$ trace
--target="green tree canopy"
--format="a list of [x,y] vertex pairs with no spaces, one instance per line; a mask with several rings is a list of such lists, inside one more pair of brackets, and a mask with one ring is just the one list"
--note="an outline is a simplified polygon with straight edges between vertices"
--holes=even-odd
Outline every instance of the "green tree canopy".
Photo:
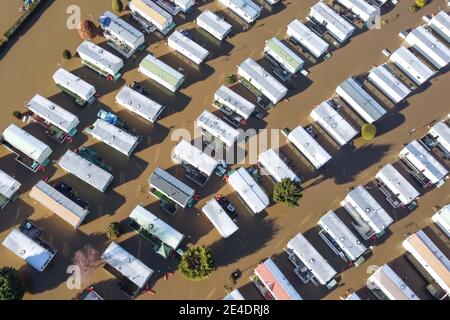
[[188,249],[182,257],[179,267],[179,269],[188,279],[193,280],[201,280],[209,277],[210,274],[216,269],[213,255],[209,247],[203,246],[197,247],[192,247]]
[[289,178],[284,178],[278,183],[274,186],[273,200],[278,203],[286,203],[289,207],[293,207],[298,206],[298,201],[302,196],[302,190],[299,184],[293,181]]
[[114,10],[117,14],[118,13],[122,12],[123,8],[123,3],[119,0],[112,0],[112,6],[113,12]]
[[118,238],[122,235],[122,229],[119,223],[117,222],[113,222],[108,225],[106,232],[107,237],[112,240],[116,240]]
[[25,290],[19,273],[16,269],[9,267],[0,268],[0,300],[22,300]]
[[420,8],[422,8],[427,4],[427,0],[415,0],[415,4]]
[[377,129],[375,125],[371,124],[364,124],[361,128],[361,134],[363,139],[367,141],[369,141],[375,138],[377,131]]

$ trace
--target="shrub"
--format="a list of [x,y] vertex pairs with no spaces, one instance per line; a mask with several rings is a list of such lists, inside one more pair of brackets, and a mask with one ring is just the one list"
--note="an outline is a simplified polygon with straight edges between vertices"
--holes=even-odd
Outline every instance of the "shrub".
[[418,11],[419,9],[420,8],[416,5],[414,4],[410,6],[410,11],[414,13]]
[[293,181],[289,178],[285,178],[275,185],[274,189],[273,198],[275,202],[280,203],[286,203],[289,207],[293,207],[298,206],[298,201],[302,196],[302,190],[299,184]]
[[21,112],[16,110],[17,111],[15,111],[11,114],[16,118],[20,120],[22,119],[22,114]]
[[201,280],[209,277],[210,274],[216,269],[213,255],[209,247],[203,246],[197,247],[192,247],[188,249],[182,257],[179,267],[178,267],[184,276],[191,280]]
[[426,6],[427,2],[427,0],[415,0],[415,4],[418,8],[419,9],[420,9]]
[[364,124],[361,129],[361,134],[363,139],[367,141],[369,141],[373,139],[376,135],[377,131],[376,126],[372,124]]
[[106,232],[107,237],[112,240],[116,240],[118,238],[122,235],[122,230],[120,224],[117,222],[113,222],[108,225]]
[[237,76],[233,74],[231,74],[227,76],[226,79],[227,84],[231,85],[232,84],[236,83],[237,79]]
[[64,59],[69,60],[72,58],[72,55],[70,51],[66,49],[66,50],[63,51],[62,55]]
[[90,20],[84,20],[80,25],[80,27],[78,31],[80,36],[82,39],[93,40],[96,36],[98,31],[96,25]]
[[0,268],[0,300],[22,300],[25,290],[19,273],[16,269],[9,267]]
[[123,2],[122,4],[121,0],[113,0],[112,2],[112,6],[113,12],[114,10],[117,14],[118,13],[122,12],[123,8]]

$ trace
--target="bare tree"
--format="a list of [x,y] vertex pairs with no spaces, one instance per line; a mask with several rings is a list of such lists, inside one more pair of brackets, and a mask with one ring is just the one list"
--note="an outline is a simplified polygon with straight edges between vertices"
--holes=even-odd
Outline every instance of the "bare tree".
[[74,265],[78,266],[80,270],[80,275],[83,280],[87,280],[92,274],[102,263],[101,258],[99,252],[90,245],[85,245],[83,248],[75,252],[72,260]]

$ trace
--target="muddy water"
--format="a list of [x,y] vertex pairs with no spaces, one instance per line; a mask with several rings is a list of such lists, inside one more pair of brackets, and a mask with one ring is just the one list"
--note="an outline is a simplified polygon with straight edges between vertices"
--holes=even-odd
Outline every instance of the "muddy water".
[[[111,221],[125,221],[133,207],[140,203],[186,235],[186,244],[210,244],[217,258],[218,269],[210,279],[200,282],[188,282],[177,272],[166,281],[163,273],[176,270],[177,259],[164,261],[151,250],[149,244],[130,231],[119,239],[120,244],[156,271],[151,283],[156,295],[143,294],[138,299],[220,299],[226,294],[223,287],[230,272],[238,268],[244,273],[236,285],[247,298],[261,298],[249,279],[252,270],[261,259],[272,256],[303,297],[311,299],[336,299],[350,287],[357,291],[365,285],[367,266],[392,262],[398,273],[408,277],[408,283],[424,298],[430,298],[424,290],[424,281],[403,257],[401,242],[408,232],[414,232],[431,224],[432,207],[450,202],[449,183],[439,189],[428,190],[420,199],[420,207],[408,215],[391,210],[385,201],[384,206],[397,220],[388,233],[377,245],[368,261],[359,268],[346,269],[345,263],[337,259],[318,237],[315,226],[321,214],[330,209],[338,209],[348,187],[370,183],[377,171],[377,167],[396,160],[401,145],[425,133],[427,122],[441,118],[449,112],[446,90],[450,83],[448,73],[434,79],[429,87],[409,98],[406,107],[391,110],[379,125],[381,133],[371,144],[356,140],[356,148],[328,149],[335,157],[322,176],[313,176],[294,153],[286,152],[302,176],[312,178],[304,183],[305,191],[300,207],[293,209],[275,205],[256,218],[250,214],[230,187],[214,176],[202,191],[183,176],[182,170],[170,161],[170,152],[175,143],[170,140],[175,128],[185,128],[192,132],[195,119],[205,108],[214,111],[210,106],[214,93],[229,73],[236,72],[236,65],[248,57],[260,59],[265,40],[273,36],[284,37],[287,23],[295,17],[304,18],[315,0],[284,1],[286,8],[271,16],[266,10],[262,19],[248,31],[240,32],[239,23],[233,23],[238,31],[224,47],[214,50],[214,56],[202,70],[198,71],[177,55],[170,52],[165,43],[155,36],[150,36],[148,51],[175,67],[182,67],[187,75],[187,83],[176,97],[166,93],[136,71],[136,66],[145,54],[128,61],[123,79],[113,85],[82,66],[78,57],[65,62],[60,55],[65,48],[74,52],[80,41],[77,32],[66,28],[66,8],[73,3],[81,6],[83,18],[98,16],[110,7],[110,0],[86,1],[57,0],[51,3],[28,30],[0,61],[0,78],[3,114],[0,123],[2,131],[10,122],[19,123],[10,114],[16,109],[24,110],[24,104],[36,93],[42,94],[79,116],[82,128],[92,124],[99,109],[113,110],[145,138],[134,157],[128,160],[81,133],[70,145],[58,145],[45,136],[42,130],[34,125],[19,124],[53,147],[53,159],[57,159],[68,149],[91,144],[113,168],[115,177],[111,191],[104,195],[99,194],[55,166],[42,173],[30,175],[4,148],[0,149],[0,167],[23,183],[21,198],[7,206],[0,216],[0,240],[4,239],[10,229],[26,219],[31,219],[45,231],[45,238],[60,251],[51,265],[44,273],[35,272],[4,248],[0,248],[0,265],[11,265],[21,270],[29,289],[25,299],[70,299],[76,296],[78,290],[68,290],[65,283],[67,276],[65,270],[74,252],[88,242],[102,251],[109,244],[103,232]],[[357,75],[384,61],[381,49],[395,50],[401,43],[397,35],[400,30],[418,25],[422,15],[437,10],[445,1],[434,1],[419,14],[410,15],[407,2],[403,2],[385,16],[388,21],[386,28],[360,34],[344,47],[334,52],[332,59],[311,68],[309,79],[301,79],[294,96],[276,106],[264,120],[251,120],[249,126],[257,128],[282,128],[308,124],[308,116],[314,105],[331,96],[336,86],[349,75]],[[331,291],[300,283],[282,250],[288,240],[298,232],[303,232],[340,273],[340,286]],[[92,213],[80,230],[76,231],[30,199],[27,192],[38,180],[44,178],[54,181],[61,180],[73,186],[82,198],[91,203]],[[154,198],[141,188],[157,165],[165,168],[199,191],[203,200],[194,208],[179,212],[171,218],[160,209]],[[152,127],[115,105],[114,98],[121,85],[136,80],[150,89],[153,98],[164,104],[167,110],[163,119]],[[240,230],[231,239],[223,240],[199,210],[216,191],[226,195],[238,206]],[[88,109],[79,109],[65,96],[59,93],[51,79],[53,72],[61,65],[93,83],[101,95],[100,100]],[[115,280],[104,270],[98,270],[84,286],[93,284],[106,299],[126,298],[118,288]],[[1,25],[17,7],[13,0],[1,14]],[[181,18],[177,20],[179,28],[194,29],[194,24]],[[200,8],[224,11],[214,0]],[[273,183],[264,177],[263,183],[270,191]],[[347,216],[345,212],[336,210],[344,220]],[[407,133],[413,128],[419,129],[412,136]],[[104,38],[94,40],[104,46]],[[433,226],[429,232],[440,234]]]

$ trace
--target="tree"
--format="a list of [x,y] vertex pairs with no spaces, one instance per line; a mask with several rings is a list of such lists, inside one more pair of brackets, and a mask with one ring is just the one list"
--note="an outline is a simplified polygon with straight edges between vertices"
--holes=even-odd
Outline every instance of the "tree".
[[119,223],[117,222],[113,222],[108,225],[106,232],[107,237],[112,240],[116,240],[118,238],[122,235],[122,229]]
[[91,274],[102,264],[101,258],[99,252],[90,245],[85,245],[83,248],[75,252],[72,260],[73,264],[77,266],[80,270],[80,275],[82,279],[88,279]]
[[179,269],[188,279],[193,280],[201,280],[209,277],[209,276],[216,268],[213,255],[209,247],[203,246],[197,247],[192,247],[188,249],[182,257],[180,262]]
[[0,268],[0,300],[22,300],[25,290],[19,273],[16,269],[9,267]]
[[274,189],[273,198],[275,202],[280,203],[286,203],[289,207],[293,207],[298,206],[298,201],[302,196],[302,190],[299,184],[295,182],[289,178],[285,178],[275,185]]
[[17,110],[13,112],[12,115],[16,118],[20,120],[22,119],[22,113],[19,111]]
[[425,7],[426,3],[427,5],[427,0],[415,0],[415,4],[419,9]]
[[97,33],[97,28],[95,24],[90,20],[84,20],[80,25],[80,27],[78,31],[81,38],[83,39],[92,40],[96,37]]
[[72,55],[70,51],[66,49],[66,50],[63,51],[62,55],[64,59],[69,60],[72,58]]
[[230,85],[235,83],[237,80],[237,76],[233,74],[231,74],[227,76],[226,79],[226,83]]
[[361,128],[361,134],[363,139],[367,141],[373,140],[372,139],[376,136],[377,130],[375,125],[371,124],[364,124]]
[[113,12],[114,10],[117,14],[118,13],[122,12],[123,8],[123,2],[122,4],[121,0],[112,0],[112,6]]

